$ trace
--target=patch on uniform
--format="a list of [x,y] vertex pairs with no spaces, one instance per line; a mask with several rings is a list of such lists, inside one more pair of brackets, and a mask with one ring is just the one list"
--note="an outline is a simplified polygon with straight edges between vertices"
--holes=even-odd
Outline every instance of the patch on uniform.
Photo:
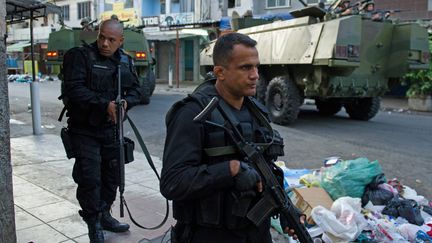
[[101,65],[94,64],[92,67],[102,69],[109,69],[109,67]]

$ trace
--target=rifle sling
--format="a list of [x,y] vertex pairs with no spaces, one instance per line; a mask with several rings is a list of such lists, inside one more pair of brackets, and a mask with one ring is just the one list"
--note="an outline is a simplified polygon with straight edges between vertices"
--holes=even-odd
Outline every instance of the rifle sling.
[[126,114],[126,117],[130,124],[139,143],[146,158],[150,166],[155,173],[159,181],[160,181],[160,177],[158,172],[157,171],[150,154],[139,132],[136,126],[133,122],[131,118]]
[[[160,181],[160,177],[158,172],[157,171],[153,161],[149,152],[137,128],[130,117],[126,114],[126,118],[127,118],[138,141],[143,152],[144,153],[149,165],[155,173],[159,181]],[[150,230],[154,230],[162,227],[166,222],[168,218],[169,214],[169,204],[167,199],[166,201],[166,213],[161,223],[153,227],[146,227],[141,225],[137,222],[135,220],[132,216],[129,208],[127,205],[126,200],[124,200],[124,205],[125,205],[130,218],[133,223],[138,227],[144,229]]]
[[236,149],[234,146],[223,146],[219,147],[209,148],[204,149],[205,153],[209,156],[213,157],[236,153],[237,150]]
[[58,121],[61,122],[64,115],[67,109],[66,110],[66,106],[64,106],[58,118]]
[[[253,143],[257,146],[260,147],[264,150],[269,146],[271,145],[273,141],[274,133],[272,128],[265,117],[264,116],[253,103],[250,99],[249,97],[245,97],[245,101],[244,101],[247,107],[251,112],[253,116],[257,119],[259,123],[268,129],[272,134],[272,140],[268,143]],[[220,99],[219,104],[220,107],[224,112],[227,116],[228,120],[232,121],[231,122],[231,125],[235,126],[237,130],[238,123],[239,125],[240,123],[236,116],[232,113],[230,108],[228,104],[222,99]]]

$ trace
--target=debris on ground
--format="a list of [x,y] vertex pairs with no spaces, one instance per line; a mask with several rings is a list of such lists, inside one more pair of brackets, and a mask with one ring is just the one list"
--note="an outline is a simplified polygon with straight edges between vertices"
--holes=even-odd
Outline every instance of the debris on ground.
[[[314,170],[303,169],[297,170],[288,169],[283,162],[275,163],[284,170],[285,188],[291,200],[302,213],[307,216],[306,225],[310,235],[314,238],[314,242],[323,242],[327,243],[340,242],[432,242],[432,202],[419,194],[412,188],[401,183],[397,178],[387,179],[378,161],[370,161],[366,158],[359,158],[352,160],[343,160],[338,157],[332,157],[324,160],[324,164],[322,168]],[[280,224],[277,219],[272,219],[272,227],[282,234]],[[283,234],[290,241],[294,241],[288,235]],[[419,179],[416,183],[422,183]]]

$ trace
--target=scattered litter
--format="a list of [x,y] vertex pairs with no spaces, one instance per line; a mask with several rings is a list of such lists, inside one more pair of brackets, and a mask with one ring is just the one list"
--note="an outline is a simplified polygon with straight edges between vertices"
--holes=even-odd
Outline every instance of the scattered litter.
[[48,129],[54,129],[56,126],[52,124],[47,124],[49,125],[44,125],[41,127]]
[[379,161],[370,161],[366,158],[359,158],[354,160],[348,160],[340,162],[330,167],[323,168],[322,171],[321,185],[330,195],[335,200],[340,197],[347,196],[361,198],[364,192],[365,188],[377,175],[382,174],[382,169],[378,162]]
[[330,157],[325,159],[324,160],[324,167],[329,167],[334,165],[341,161],[340,157]]
[[[299,210],[307,216],[307,228],[314,242],[346,242],[350,241],[359,242],[432,242],[432,202],[420,195],[412,188],[403,184],[396,178],[387,180],[377,160],[371,162],[366,158],[360,158],[353,160],[343,160],[338,157],[329,157],[324,160],[323,167],[319,170],[310,170],[306,169],[294,170],[287,168],[282,160],[276,163],[284,170],[285,184],[288,195]],[[272,227],[282,234],[279,221],[272,218]],[[416,183],[422,184],[421,180],[417,179]]]
[[26,124],[23,122],[18,120],[12,119],[10,119],[9,122],[10,124],[14,124],[21,125]]

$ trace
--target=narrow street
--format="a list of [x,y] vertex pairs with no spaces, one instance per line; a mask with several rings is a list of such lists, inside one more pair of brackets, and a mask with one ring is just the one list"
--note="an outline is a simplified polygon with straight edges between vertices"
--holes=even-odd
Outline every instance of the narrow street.
[[[432,168],[430,164],[432,160],[432,154],[430,150],[432,143],[432,118],[431,114],[425,114],[391,111],[380,111],[376,117],[367,122],[351,120],[343,110],[333,117],[324,117],[320,116],[313,105],[304,105],[297,121],[290,126],[273,125],[281,134],[285,142],[285,156],[279,158],[287,163],[288,168],[320,168],[325,158],[332,156],[338,156],[345,160],[360,157],[366,157],[370,160],[378,160],[382,167],[388,179],[397,178],[420,194],[428,198],[432,198]],[[158,85],[149,105],[135,107],[130,111],[130,115],[138,127],[145,142],[152,156],[162,157],[165,134],[165,114],[173,103],[186,95],[186,90],[177,91],[168,89],[165,85]],[[25,124],[11,124],[11,137],[17,137],[32,134],[31,113],[27,110],[30,99],[29,84],[17,83],[9,83],[9,98],[12,118]],[[63,106],[57,98],[60,88],[60,82],[46,82],[40,84],[40,90],[43,132],[47,133],[58,134],[66,119],[61,122],[56,121]],[[125,130],[126,136],[133,137],[133,132],[127,124]]]

